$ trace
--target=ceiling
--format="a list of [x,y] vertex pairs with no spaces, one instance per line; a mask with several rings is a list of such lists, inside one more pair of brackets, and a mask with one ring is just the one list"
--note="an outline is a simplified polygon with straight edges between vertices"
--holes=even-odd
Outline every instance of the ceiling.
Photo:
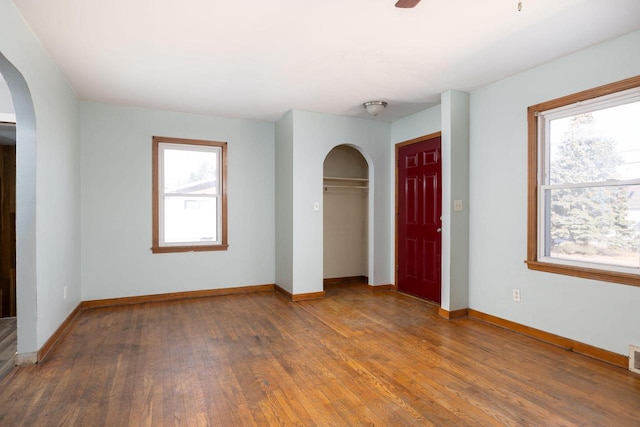
[[517,11],[517,0],[424,0],[414,9],[395,9],[395,0],[185,0],[180,2],[173,0],[14,0],[24,17],[69,80],[79,99],[122,105],[231,117],[276,121],[289,109],[294,109],[368,118],[361,104],[369,100],[386,100],[390,105],[377,119],[392,121],[439,103],[441,93],[449,89],[469,91],[586,47],[640,28],[640,0],[523,0],[522,12]]

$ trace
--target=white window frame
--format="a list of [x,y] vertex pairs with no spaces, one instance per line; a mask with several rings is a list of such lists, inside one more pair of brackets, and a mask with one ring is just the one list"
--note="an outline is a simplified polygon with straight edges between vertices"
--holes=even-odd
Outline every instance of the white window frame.
[[529,127],[528,135],[529,141],[529,205],[527,263],[530,269],[631,285],[640,287],[640,268],[594,263],[547,256],[546,245],[547,209],[544,190],[556,189],[610,187],[640,184],[640,179],[618,180],[572,184],[550,184],[550,143],[549,132],[551,120],[572,116],[579,114],[634,102],[640,100],[640,76],[632,78],[532,106],[528,109]]
[[[226,143],[222,142],[184,139],[178,138],[159,137],[153,136],[153,214],[152,253],[198,251],[208,251],[225,250],[229,247],[227,241],[226,192]],[[218,194],[185,194],[173,192],[169,193],[164,193],[164,154],[166,149],[173,150],[182,150],[194,152],[212,152],[217,154],[218,164],[217,186]],[[183,242],[166,242],[164,234],[165,197],[180,197],[199,198],[211,200],[216,204],[217,213],[216,218],[216,240]]]

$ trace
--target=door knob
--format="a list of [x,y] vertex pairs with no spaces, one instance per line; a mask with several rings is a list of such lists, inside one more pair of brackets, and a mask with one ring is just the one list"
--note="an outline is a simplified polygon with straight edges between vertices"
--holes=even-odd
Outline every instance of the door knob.
[[436,232],[437,231],[439,234],[442,230],[442,228],[437,228]]

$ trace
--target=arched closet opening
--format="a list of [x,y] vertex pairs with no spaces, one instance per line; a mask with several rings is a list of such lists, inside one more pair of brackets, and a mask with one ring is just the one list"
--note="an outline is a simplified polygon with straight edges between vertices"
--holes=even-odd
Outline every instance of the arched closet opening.
[[323,199],[323,274],[325,286],[353,283],[368,283],[368,243],[369,168],[366,160],[358,150],[348,145],[340,145],[330,151],[324,160]]
[[[2,121],[0,143],[4,146],[1,153],[3,166],[0,175],[3,181],[3,195],[10,194],[9,199],[0,197],[1,208],[0,219],[2,223],[0,241],[1,248],[0,261],[3,265],[0,271],[0,278],[3,282],[2,316],[9,315],[9,319],[16,319],[13,327],[18,329],[11,332],[10,358],[0,365],[12,367],[15,355],[15,364],[32,363],[37,362],[37,325],[36,304],[37,298],[36,275],[35,203],[36,197],[36,124],[33,102],[29,88],[23,76],[0,51],[0,74],[2,81],[0,92],[0,123]],[[12,178],[6,177],[7,172]],[[7,302],[7,288],[9,297]]]

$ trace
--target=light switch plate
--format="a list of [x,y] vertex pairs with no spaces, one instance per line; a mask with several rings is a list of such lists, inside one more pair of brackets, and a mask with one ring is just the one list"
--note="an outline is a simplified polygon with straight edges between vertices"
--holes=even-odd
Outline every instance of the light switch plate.
[[463,201],[461,200],[454,200],[454,211],[462,211],[463,209]]

